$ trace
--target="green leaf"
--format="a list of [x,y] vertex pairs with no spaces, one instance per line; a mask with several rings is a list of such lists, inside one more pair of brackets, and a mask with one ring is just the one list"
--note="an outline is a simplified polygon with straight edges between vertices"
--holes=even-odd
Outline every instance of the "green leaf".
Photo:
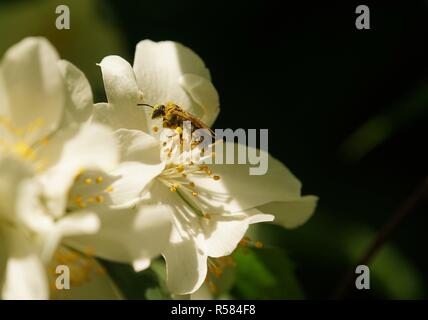
[[117,263],[102,260],[102,263],[110,276],[115,282],[127,299],[146,299],[150,300],[154,299],[159,300],[159,299],[166,300],[171,299],[171,295],[166,288],[164,281],[160,275],[160,262],[156,261],[153,261],[152,265],[149,269],[139,272],[135,272],[131,266],[127,264]]
[[236,275],[236,283],[232,292],[237,298],[248,299],[303,299],[303,294],[298,281],[294,273],[294,268],[292,263],[288,258],[284,250],[276,248],[250,249],[245,249],[237,250],[234,255],[236,262],[235,277]]

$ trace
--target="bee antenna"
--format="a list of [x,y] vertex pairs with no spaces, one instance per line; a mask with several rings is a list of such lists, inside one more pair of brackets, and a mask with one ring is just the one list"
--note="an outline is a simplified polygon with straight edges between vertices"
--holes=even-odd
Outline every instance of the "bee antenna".
[[143,104],[137,104],[137,106],[145,106],[149,107],[153,109],[155,107],[149,104],[141,103]]

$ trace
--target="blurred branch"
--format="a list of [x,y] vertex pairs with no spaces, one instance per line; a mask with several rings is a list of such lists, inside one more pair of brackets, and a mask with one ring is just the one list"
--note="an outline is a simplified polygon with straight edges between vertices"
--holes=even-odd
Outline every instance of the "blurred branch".
[[338,150],[340,156],[346,160],[353,162],[358,161],[378,146],[402,129],[428,115],[428,83],[422,83],[407,96],[407,97],[397,104],[368,120],[359,128],[345,140]]
[[337,288],[334,298],[337,299],[341,299],[346,298],[354,284],[355,272],[356,266],[369,264],[373,257],[378,253],[381,248],[387,241],[391,235],[413,211],[420,203],[422,203],[428,199],[428,175],[422,183],[401,205],[384,225],[368,249],[353,267],[345,276]]

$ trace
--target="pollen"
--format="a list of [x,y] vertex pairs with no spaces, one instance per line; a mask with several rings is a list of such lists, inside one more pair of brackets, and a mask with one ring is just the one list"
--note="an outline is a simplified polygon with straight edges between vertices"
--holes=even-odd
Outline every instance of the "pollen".
[[172,192],[176,192],[177,191],[177,187],[173,185],[171,186],[170,186],[169,190]]
[[216,181],[220,180],[220,176],[216,175],[212,177],[214,178],[213,179]]
[[93,182],[94,181],[90,178],[86,178],[84,181],[85,184],[87,185],[91,185]]
[[27,144],[24,142],[19,142],[14,145],[13,144],[12,151],[13,153],[22,157],[28,160],[34,160],[35,158],[35,153],[33,149]]
[[246,236],[240,240],[239,245],[243,247],[248,247],[248,246],[251,241],[252,240],[248,237]]
[[177,127],[175,130],[176,133],[180,135],[183,133],[183,129],[181,127]]
[[100,195],[97,195],[95,199],[97,203],[103,203],[104,201],[104,197]]
[[180,173],[184,171],[184,165],[183,164],[179,164],[176,168],[176,170]]
[[196,192],[192,192],[192,196],[197,196],[199,194]]
[[103,181],[104,180],[102,176],[98,176],[96,179],[96,183],[99,184],[101,184]]
[[86,206],[86,204],[82,196],[77,196],[75,199],[75,201],[76,205],[80,208],[85,208]]
[[153,132],[156,133],[160,130],[159,129],[157,126],[153,126],[152,129]]
[[111,185],[109,186],[105,189],[105,192],[110,193],[114,191],[114,189]]

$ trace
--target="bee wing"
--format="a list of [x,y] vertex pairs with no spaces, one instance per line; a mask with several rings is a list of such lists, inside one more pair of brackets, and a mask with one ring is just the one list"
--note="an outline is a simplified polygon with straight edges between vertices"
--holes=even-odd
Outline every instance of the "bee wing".
[[189,113],[181,110],[175,111],[175,113],[182,118],[186,120],[191,121],[193,125],[199,129],[207,129],[212,137],[213,136],[216,135],[215,134],[213,130],[203,122],[201,120]]

